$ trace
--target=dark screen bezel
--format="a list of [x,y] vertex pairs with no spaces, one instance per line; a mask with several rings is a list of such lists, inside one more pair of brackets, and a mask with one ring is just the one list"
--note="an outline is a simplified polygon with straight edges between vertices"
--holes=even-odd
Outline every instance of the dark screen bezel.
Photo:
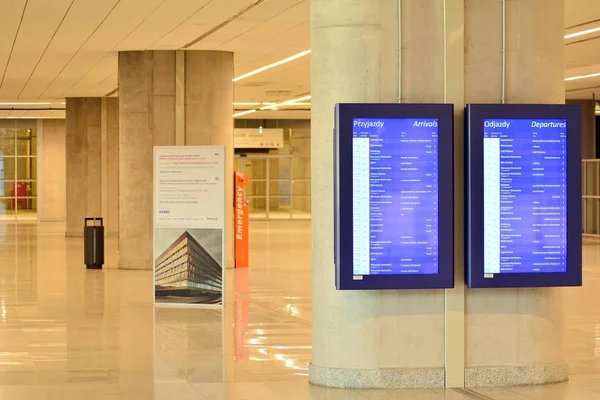
[[[335,111],[334,150],[334,205],[336,288],[340,290],[416,289],[449,288],[454,287],[454,168],[453,142],[454,114],[453,105],[449,104],[336,104]],[[416,118],[430,118],[439,120],[438,135],[438,173],[439,218],[438,225],[439,265],[437,274],[367,275],[363,275],[361,280],[354,280],[353,269],[353,201],[352,146],[353,130],[352,121],[357,118],[386,118],[393,119]]]
[[[467,147],[465,155],[466,225],[466,262],[465,275],[467,286],[471,288],[542,287],[582,286],[581,248],[582,244],[581,222],[581,108],[576,105],[494,105],[467,105],[465,116],[465,143]],[[484,273],[483,218],[483,150],[484,122],[488,119],[567,119],[567,271],[548,273],[512,273],[494,274],[494,278],[485,278]]]

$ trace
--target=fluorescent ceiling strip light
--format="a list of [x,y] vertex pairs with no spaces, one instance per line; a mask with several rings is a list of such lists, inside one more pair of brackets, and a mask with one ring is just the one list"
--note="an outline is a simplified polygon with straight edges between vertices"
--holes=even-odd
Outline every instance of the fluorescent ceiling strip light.
[[252,110],[243,111],[243,112],[234,113],[233,115],[234,119],[235,117],[239,117],[245,115],[256,112],[257,111],[256,109],[252,109]]
[[597,32],[600,32],[600,27],[595,27],[597,28],[593,28],[577,32],[565,35],[564,34],[564,39],[569,39],[580,36]]
[[238,106],[258,106],[276,104],[272,102],[234,102],[233,105]]
[[600,73],[595,73],[591,74],[583,75],[570,77],[563,79],[566,81],[571,81],[583,79],[598,77],[600,77]]
[[277,108],[284,106],[289,105],[307,100],[311,99],[311,95],[306,96],[302,97],[299,98],[286,101],[266,106],[260,108],[261,111],[270,109]]
[[268,65],[262,67],[237,77],[233,79],[233,82],[236,82],[267,70],[289,62],[305,56],[311,53],[310,49],[284,59]]
[[[279,109],[280,107],[292,105],[302,104],[303,101],[311,99],[311,95],[307,95],[302,97],[277,103],[272,103],[257,109],[246,110],[241,112],[235,113],[233,115],[234,118],[252,113],[259,111],[274,110]],[[266,104],[265,102],[261,104]]]

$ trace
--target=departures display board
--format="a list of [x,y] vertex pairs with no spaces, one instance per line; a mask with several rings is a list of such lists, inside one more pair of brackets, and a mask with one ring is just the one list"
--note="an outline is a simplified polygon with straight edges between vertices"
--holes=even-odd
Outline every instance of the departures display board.
[[453,105],[439,104],[337,104],[336,109],[335,146],[335,235],[336,287],[341,290],[378,289],[445,288],[453,287]]
[[466,114],[467,150],[466,183],[467,195],[467,259],[466,278],[468,287],[512,287],[579,286],[581,282],[581,116],[579,106],[563,105],[468,105]]

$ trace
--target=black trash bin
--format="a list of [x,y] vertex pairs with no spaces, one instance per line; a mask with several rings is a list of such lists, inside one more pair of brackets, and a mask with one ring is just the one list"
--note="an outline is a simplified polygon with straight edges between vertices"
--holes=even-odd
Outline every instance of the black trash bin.
[[[104,233],[103,218],[85,218],[84,235],[84,260],[87,269],[101,269],[104,263]],[[91,222],[93,224],[87,224]]]

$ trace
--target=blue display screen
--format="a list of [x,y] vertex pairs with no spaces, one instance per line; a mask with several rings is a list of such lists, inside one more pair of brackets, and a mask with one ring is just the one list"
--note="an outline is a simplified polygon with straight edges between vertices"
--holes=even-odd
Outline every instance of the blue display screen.
[[545,273],[566,272],[567,266],[567,119],[485,119],[483,144],[484,266],[484,274],[523,273]]
[[355,276],[387,274],[437,274],[439,266],[438,226],[438,131],[439,121],[435,119],[387,119],[357,118],[352,120],[353,129],[352,148],[353,170],[353,272]]

